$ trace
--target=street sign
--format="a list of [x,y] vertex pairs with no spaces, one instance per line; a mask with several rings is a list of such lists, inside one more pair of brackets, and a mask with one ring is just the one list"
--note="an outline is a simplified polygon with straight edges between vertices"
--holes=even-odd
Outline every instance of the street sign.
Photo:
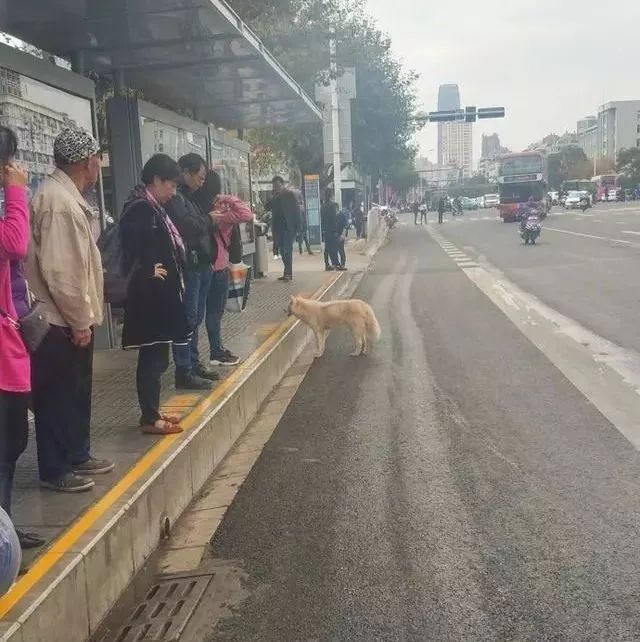
[[478,119],[482,119],[501,118],[505,117],[505,107],[491,107],[489,108],[482,108],[478,109],[477,115]]
[[505,117],[505,107],[476,108],[475,106],[470,106],[463,109],[439,111],[430,112],[426,114],[422,113],[415,116],[415,120],[419,122],[461,122],[474,123],[478,119],[484,119],[501,118]]

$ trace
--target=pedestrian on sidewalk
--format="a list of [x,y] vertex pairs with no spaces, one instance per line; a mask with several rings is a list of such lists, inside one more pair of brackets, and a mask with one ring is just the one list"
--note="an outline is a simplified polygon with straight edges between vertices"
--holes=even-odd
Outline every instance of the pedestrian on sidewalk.
[[438,212],[438,224],[442,224],[443,220],[443,216],[446,209],[446,205],[445,196],[441,196],[439,200],[438,201],[438,207],[437,205]]
[[325,193],[325,199],[321,208],[321,222],[322,236],[324,243],[324,251],[325,271],[337,270],[342,271],[347,268],[341,267],[341,261],[338,250],[339,229],[338,216],[338,205],[333,199],[333,190],[327,189]]
[[[17,460],[26,448],[28,437],[28,422],[27,413],[31,386],[30,373],[30,359],[16,323],[20,316],[13,301],[11,266],[19,264],[26,255],[29,239],[29,213],[26,193],[27,173],[15,164],[17,139],[13,131],[6,127],[0,127],[0,157],[1,183],[4,193],[4,216],[0,217],[0,508],[10,516],[14,474]],[[9,524],[0,524],[0,558],[0,595],[13,581],[11,577],[16,559],[15,534],[8,540],[13,527]],[[41,546],[45,541],[38,536],[28,533],[19,533],[20,546],[27,548]],[[17,567],[20,562],[18,549]]]
[[124,309],[124,322],[122,340],[123,349],[139,349],[136,378],[138,398],[141,411],[140,425],[144,433],[165,435],[182,432],[178,418],[160,414],[161,377],[169,368],[170,345],[187,346],[191,333],[185,302],[185,287],[186,249],[183,240],[164,207],[175,195],[182,171],[175,161],[165,154],[156,154],[147,161],[142,172],[142,184],[134,187],[124,208],[120,221],[120,229],[125,269],[131,274]]
[[337,256],[339,261],[338,268],[340,270],[346,270],[346,256],[345,245],[349,227],[349,219],[344,209],[337,214],[336,223],[336,240],[335,240]]
[[207,390],[211,388],[211,382],[219,378],[217,373],[213,373],[201,363],[198,350],[199,329],[205,317],[207,300],[212,278],[212,267],[217,251],[213,223],[207,212],[201,209],[194,194],[203,186],[207,170],[205,160],[196,153],[189,153],[178,160],[181,176],[176,195],[166,204],[165,209],[184,241],[186,254],[185,289],[185,304],[188,324],[192,332],[191,338],[187,345],[173,344],[173,356],[176,368],[175,375],[175,388],[181,390]]
[[277,280],[284,281],[291,281],[293,277],[293,244],[300,227],[300,210],[294,193],[285,187],[284,179],[276,175],[272,180],[273,196],[271,203],[273,218],[273,233],[276,244],[284,265],[283,276]]
[[[253,213],[248,205],[235,196],[221,194],[221,177],[214,171],[208,171],[203,187],[195,195],[202,209],[208,213],[214,223],[218,252],[213,268],[213,275],[207,300],[206,324],[210,347],[210,366],[233,366],[238,364],[240,359],[224,347],[222,338],[221,325],[229,292],[229,255],[232,243],[232,238],[238,225],[253,221]],[[239,233],[235,236],[239,241]]]
[[42,486],[60,492],[88,491],[94,486],[93,475],[111,472],[114,467],[112,462],[91,456],[90,433],[94,338],[93,328],[103,322],[103,275],[101,257],[92,232],[93,210],[82,195],[95,186],[101,170],[101,156],[98,143],[89,133],[77,128],[67,128],[60,132],[54,142],[54,160],[57,168],[45,179],[32,199],[31,243],[26,264],[26,273],[34,298],[43,305],[51,328],[33,357],[33,403],[38,451],[39,474]]
[[417,200],[412,203],[412,211],[414,215],[414,225],[418,226],[418,217],[420,209],[420,207],[418,202]]
[[300,211],[300,225],[296,239],[298,244],[299,254],[303,255],[303,241],[305,245],[308,255],[313,255],[314,253],[311,248],[309,240],[308,229],[308,222],[306,209],[301,194],[298,199],[298,204]]
[[356,232],[357,239],[361,239],[363,236],[363,229],[364,217],[363,208],[361,203],[356,203],[355,207],[352,215]]

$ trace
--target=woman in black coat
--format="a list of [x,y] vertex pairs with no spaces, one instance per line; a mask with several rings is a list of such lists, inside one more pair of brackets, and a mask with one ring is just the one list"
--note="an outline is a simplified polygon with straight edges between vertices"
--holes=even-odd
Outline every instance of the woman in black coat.
[[144,165],[141,184],[133,189],[120,220],[120,228],[125,270],[130,276],[126,300],[122,343],[124,349],[139,349],[137,373],[137,389],[141,412],[140,423],[143,431],[152,434],[170,434],[182,432],[178,418],[160,415],[161,376],[168,368],[171,343],[186,344],[190,335],[184,303],[184,283],[185,251],[182,239],[162,206],[175,196],[180,173],[177,163],[164,154],[156,154]]

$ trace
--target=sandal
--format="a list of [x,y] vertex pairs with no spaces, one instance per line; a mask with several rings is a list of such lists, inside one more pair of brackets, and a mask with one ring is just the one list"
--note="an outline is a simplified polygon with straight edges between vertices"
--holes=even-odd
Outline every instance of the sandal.
[[178,434],[183,432],[183,428],[178,424],[169,422],[168,420],[160,419],[153,424],[143,424],[141,427],[142,432],[147,434],[164,435]]

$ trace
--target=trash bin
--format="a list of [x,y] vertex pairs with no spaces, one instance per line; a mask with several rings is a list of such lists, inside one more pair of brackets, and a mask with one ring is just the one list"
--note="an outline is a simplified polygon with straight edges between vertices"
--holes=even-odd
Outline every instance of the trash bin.
[[267,275],[268,271],[269,258],[267,240],[266,234],[256,235],[255,244],[255,258],[254,262],[255,266],[255,276],[259,278]]

